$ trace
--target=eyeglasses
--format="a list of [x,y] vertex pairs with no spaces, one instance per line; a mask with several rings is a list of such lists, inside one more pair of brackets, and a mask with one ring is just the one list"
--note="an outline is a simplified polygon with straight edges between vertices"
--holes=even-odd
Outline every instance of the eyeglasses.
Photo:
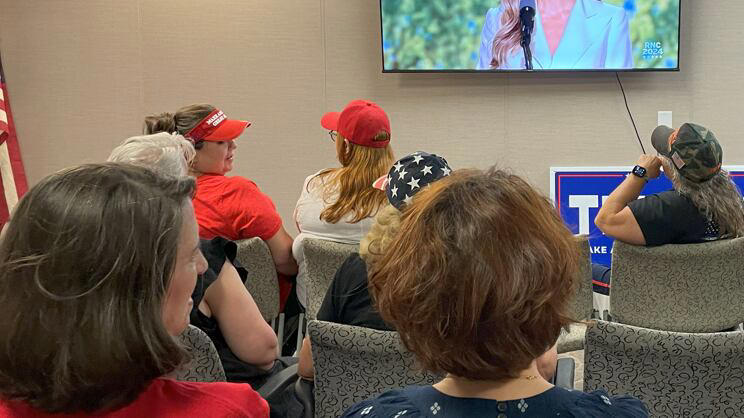
[[329,135],[332,141],[335,143],[337,138],[338,133],[335,131],[331,130],[330,132],[329,130]]

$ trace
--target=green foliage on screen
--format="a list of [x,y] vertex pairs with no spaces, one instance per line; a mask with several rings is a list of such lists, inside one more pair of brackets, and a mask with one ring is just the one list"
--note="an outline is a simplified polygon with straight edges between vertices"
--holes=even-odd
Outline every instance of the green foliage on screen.
[[[386,70],[425,70],[474,69],[478,58],[482,28],[487,10],[500,5],[501,0],[382,0],[383,32],[383,51]],[[677,66],[679,0],[605,0],[606,3],[625,8],[632,18],[630,26],[635,68],[668,68]],[[660,43],[663,51],[659,54],[656,48],[645,48],[647,42]]]

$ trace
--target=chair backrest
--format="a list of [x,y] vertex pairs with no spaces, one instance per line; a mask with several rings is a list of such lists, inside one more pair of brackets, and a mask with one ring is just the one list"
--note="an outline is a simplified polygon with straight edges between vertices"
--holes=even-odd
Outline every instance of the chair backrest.
[[616,240],[613,246],[610,299],[612,319],[621,323],[647,328],[683,332],[714,332],[734,327],[744,319],[744,237],[696,244],[672,244],[655,247],[633,246]]
[[614,395],[631,395],[643,401],[652,416],[666,417],[699,416],[711,417],[744,415],[744,386],[741,381],[744,374],[744,333],[734,332],[699,334],[659,331],[611,322],[597,321],[587,329],[585,346],[584,391],[603,389]]
[[301,242],[304,254],[303,265],[303,271],[305,272],[307,297],[306,315],[309,320],[316,319],[318,311],[336,272],[343,262],[353,253],[359,250],[358,244],[346,244],[314,238],[304,238]]
[[315,372],[314,395],[316,417],[336,417],[355,403],[369,398],[385,391],[412,385],[431,385],[442,378],[415,368],[413,355],[403,347],[397,332],[376,330],[321,321],[309,321],[308,332],[310,338]]
[[576,236],[579,247],[579,266],[576,293],[570,304],[570,309],[574,319],[581,320],[585,320],[591,318],[593,313],[592,276],[590,253],[590,246],[588,236]]
[[217,351],[210,338],[202,331],[193,325],[189,325],[185,331],[178,338],[179,342],[189,355],[189,360],[176,370],[173,377],[177,380],[199,382],[218,382],[226,380],[225,372]]
[[280,297],[276,268],[270,251],[266,243],[261,238],[254,238],[237,241],[237,260],[248,272],[248,276],[244,284],[253,298],[262,315],[267,322],[274,320],[279,315]]

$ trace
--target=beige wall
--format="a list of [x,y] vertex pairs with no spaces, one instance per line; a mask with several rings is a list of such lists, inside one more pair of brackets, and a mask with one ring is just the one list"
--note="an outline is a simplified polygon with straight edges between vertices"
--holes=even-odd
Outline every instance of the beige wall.
[[[274,199],[290,231],[292,210],[304,177],[334,162],[333,147],[318,122],[324,111],[338,109],[353,97],[371,98],[381,104],[391,115],[396,155],[421,149],[446,156],[453,167],[500,165],[514,168],[547,193],[550,165],[632,165],[640,152],[613,74],[508,75],[498,74],[381,74],[378,0],[224,0],[207,2],[191,0],[0,0],[0,46],[26,169],[31,183],[64,166],[104,160],[111,148],[127,136],[139,134],[144,114],[173,110],[193,102],[212,102],[233,117],[248,118],[255,123],[240,140],[234,173],[252,178]],[[744,94],[741,17],[744,13],[744,1],[720,1],[727,7],[711,7],[712,1],[683,0],[681,73],[638,73],[622,75],[633,111],[644,139],[655,125],[657,110],[673,110],[675,122],[693,120],[714,128],[725,148],[725,164],[744,164],[739,98]]]

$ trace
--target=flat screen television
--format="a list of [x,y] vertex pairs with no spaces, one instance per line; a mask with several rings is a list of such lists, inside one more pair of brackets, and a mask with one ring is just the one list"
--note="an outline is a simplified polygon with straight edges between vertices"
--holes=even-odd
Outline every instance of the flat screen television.
[[531,39],[529,43],[532,59],[527,61],[522,45],[522,26],[520,18],[520,6],[526,5],[524,0],[380,0],[383,68],[383,72],[436,72],[527,71],[526,62],[531,62],[533,71],[679,71],[680,0],[537,0]]

